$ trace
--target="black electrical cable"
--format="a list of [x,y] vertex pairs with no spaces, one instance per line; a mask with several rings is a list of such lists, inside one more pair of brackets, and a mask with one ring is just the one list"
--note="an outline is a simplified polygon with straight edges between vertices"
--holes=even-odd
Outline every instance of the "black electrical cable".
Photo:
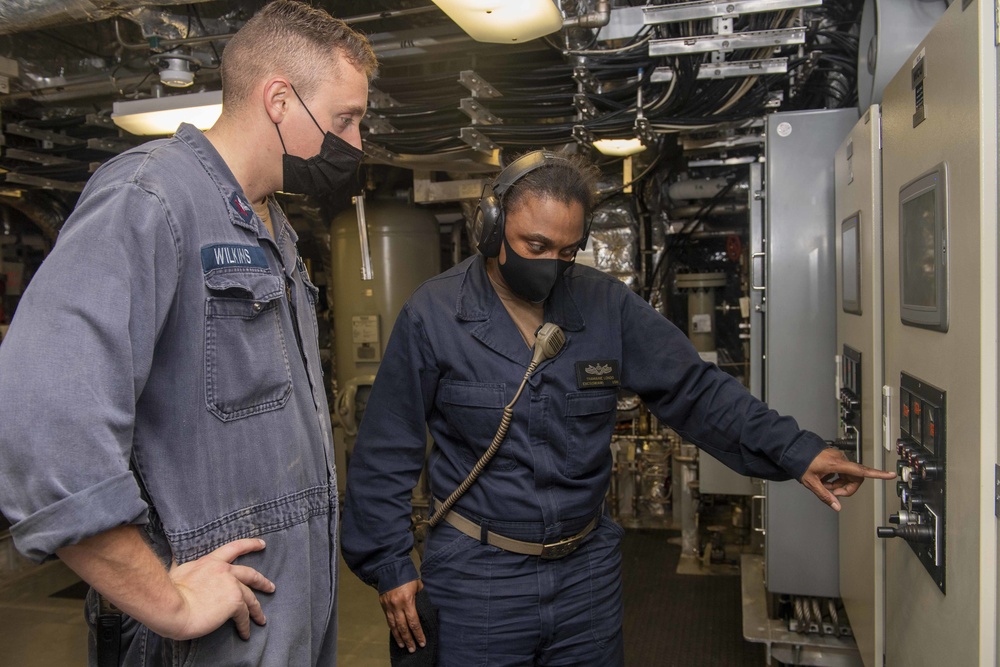
[[[708,213],[723,200],[737,183],[738,179],[730,182],[717,193],[703,206],[696,213],[690,224],[672,237],[684,237],[685,241]],[[673,238],[669,237],[653,268],[649,293],[650,297],[656,290],[663,262],[669,254],[682,246]]]
[[[189,6],[195,17],[204,35],[209,33],[205,26],[200,15],[197,5],[192,3]],[[217,49],[214,40],[208,43],[211,48],[215,57],[216,67],[221,63],[221,57]]]
[[640,182],[644,178],[659,164],[663,157],[663,152],[658,150],[657,155],[651,163],[637,176],[628,182],[609,190],[599,192],[598,194],[603,195],[595,204],[594,208],[601,206],[614,196],[621,192],[628,187]]

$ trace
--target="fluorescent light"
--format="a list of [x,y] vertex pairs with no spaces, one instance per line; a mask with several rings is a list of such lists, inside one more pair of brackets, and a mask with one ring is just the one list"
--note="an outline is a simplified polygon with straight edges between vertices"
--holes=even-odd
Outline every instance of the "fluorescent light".
[[600,139],[593,142],[593,146],[602,154],[610,156],[630,156],[642,152],[648,148],[636,137],[628,139]]
[[452,20],[475,40],[482,42],[501,43],[525,42],[561,30],[563,18],[559,10],[551,0],[433,0]]
[[214,125],[222,110],[222,91],[204,92],[128,101],[114,102],[112,119],[117,126],[132,134],[139,135],[166,135],[174,133],[182,122],[190,123],[202,130],[208,129]]

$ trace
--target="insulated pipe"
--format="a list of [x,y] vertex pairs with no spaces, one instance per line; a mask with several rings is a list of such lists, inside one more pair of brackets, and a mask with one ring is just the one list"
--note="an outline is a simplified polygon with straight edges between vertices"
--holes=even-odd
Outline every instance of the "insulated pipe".
[[716,178],[712,179],[694,179],[678,181],[669,185],[668,194],[672,200],[680,200],[703,199],[715,197],[729,186],[728,196],[735,198],[744,196],[748,186],[747,181],[741,181],[730,186],[728,179],[723,178]]
[[[20,99],[32,99],[42,102],[58,102],[104,95],[119,95],[122,88],[138,85],[148,77],[144,75],[132,74],[113,78],[104,74],[83,76],[53,84],[0,96],[0,105]],[[427,49],[434,49],[442,47],[453,47],[467,43],[471,38],[464,34],[458,35],[420,38],[409,40],[404,39],[373,42],[371,46],[380,59],[425,53]],[[190,40],[166,40],[161,42],[161,46],[169,43],[182,42],[189,45],[194,43],[230,39],[232,35],[225,35],[197,37]],[[132,44],[127,44],[125,48],[132,48]],[[148,49],[148,44],[142,47]]]
[[[435,4],[423,7],[384,11],[352,17],[343,18],[344,22],[350,25],[377,20],[425,13],[429,11],[440,10]],[[236,33],[215,35],[208,35],[186,38],[160,40],[159,44],[162,48],[166,48],[183,45],[192,45],[231,39]],[[116,37],[120,45],[127,49],[138,50],[149,49],[148,42],[127,43],[122,38],[117,20],[115,26]]]
[[[745,202],[723,202],[713,205],[711,209],[705,216],[733,215],[746,213],[749,205]],[[702,210],[704,206],[696,205],[688,205],[672,208],[667,212],[672,219],[695,218]]]
[[[0,34],[10,34],[53,26],[96,21],[112,17],[130,9],[136,9],[150,5],[149,0],[117,0],[112,3],[99,0],[3,0],[0,4]],[[191,0],[156,0],[157,5],[180,5],[193,4]],[[203,2],[207,0],[192,0],[195,2]]]

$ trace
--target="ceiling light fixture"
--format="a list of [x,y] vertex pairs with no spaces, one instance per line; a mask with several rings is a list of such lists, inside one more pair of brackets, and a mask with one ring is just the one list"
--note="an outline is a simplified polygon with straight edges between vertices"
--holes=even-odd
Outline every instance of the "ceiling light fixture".
[[524,42],[561,30],[563,23],[562,13],[551,0],[433,0],[435,4],[476,41],[495,43],[517,43]]
[[174,133],[182,122],[187,122],[205,131],[214,125],[222,110],[222,91],[210,91],[137,100],[114,102],[113,107],[112,120],[119,127],[134,135],[166,135]]
[[624,139],[599,139],[594,141],[593,145],[602,155],[623,157],[634,155],[646,150],[647,148],[638,137]]
[[186,60],[171,58],[164,59],[165,67],[159,72],[160,80],[164,85],[172,87],[187,87],[192,85],[194,81],[194,73],[191,69],[190,65]]
[[184,53],[158,53],[149,57],[149,63],[159,71],[160,83],[171,88],[186,88],[194,83],[194,73],[201,69],[202,65],[199,59]]
[[201,60],[193,56],[177,53],[169,54],[157,54],[149,58],[150,64],[159,69],[159,76],[162,84],[170,87],[179,88],[188,87],[193,84],[196,72],[202,67]]

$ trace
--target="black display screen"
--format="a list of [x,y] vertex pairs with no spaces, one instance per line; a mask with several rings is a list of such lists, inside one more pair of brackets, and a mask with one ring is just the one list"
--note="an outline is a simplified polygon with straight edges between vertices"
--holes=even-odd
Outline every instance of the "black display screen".
[[936,308],[938,304],[937,283],[937,231],[935,191],[930,190],[902,204],[902,230],[903,268],[902,296],[904,305],[928,308]]
[[949,303],[947,249],[948,245],[948,215],[946,165],[942,163],[901,188],[899,203],[899,277],[900,317],[903,324],[946,332],[949,324]]

